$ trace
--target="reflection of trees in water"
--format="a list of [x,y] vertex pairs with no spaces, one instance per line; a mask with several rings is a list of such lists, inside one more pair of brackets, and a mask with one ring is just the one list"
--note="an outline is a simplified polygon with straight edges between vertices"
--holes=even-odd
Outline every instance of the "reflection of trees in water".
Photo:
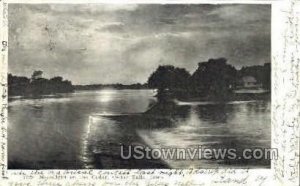
[[270,102],[262,101],[258,101],[260,102],[253,102],[241,104],[221,104],[205,105],[201,105],[194,107],[194,108],[200,119],[212,121],[216,123],[220,122],[222,123],[226,123],[226,122],[230,116],[233,116],[236,112],[238,113],[243,112],[258,113],[263,112],[261,113],[270,112],[270,110],[269,106]]
[[232,111],[233,109],[231,105],[221,104],[216,104],[212,105],[200,105],[196,107],[195,106],[195,110],[198,115],[200,119],[207,120],[211,121],[215,123],[226,123],[228,116]]
[[248,103],[246,106],[250,113],[251,112],[257,112],[255,113],[262,112],[270,112],[269,106],[270,102],[264,101],[260,101],[258,102],[253,103],[255,104],[251,103]]
[[[112,167],[117,168],[124,167],[137,168],[164,167],[165,165],[159,161],[152,162],[148,160],[143,160],[137,161],[133,159],[126,160],[122,160],[117,152],[113,147],[119,147],[122,143],[125,147],[125,154],[128,154],[128,145],[138,145],[147,146],[147,144],[136,131],[147,131],[144,135],[151,134],[152,131],[159,131],[160,136],[167,133],[174,137],[174,139],[182,140],[182,143],[187,142],[184,140],[191,140],[195,145],[204,143],[204,148],[236,148],[238,155],[241,155],[242,149],[252,147],[257,141],[248,139],[254,137],[249,134],[234,129],[235,125],[234,122],[239,122],[239,119],[233,121],[233,117],[239,117],[241,113],[249,112],[250,109],[254,112],[266,112],[267,103],[246,103],[235,105],[225,104],[203,105],[197,105],[193,106],[187,105],[178,105],[171,101],[164,100],[149,104],[148,110],[144,113],[128,115],[108,116],[109,119],[114,121],[117,127],[114,134],[110,133],[115,138],[111,139],[104,137],[103,140],[104,146],[108,144],[109,148],[106,152],[101,152],[94,155],[95,162],[101,162],[96,163],[100,168],[104,165],[108,164]],[[244,160],[246,159],[234,160],[227,159],[223,160],[218,160],[218,164],[222,164],[243,166],[260,165],[267,166],[271,163],[268,161]],[[209,164],[215,165],[213,158]],[[181,126],[189,125],[188,128]],[[216,123],[225,125],[214,125]],[[106,162],[102,166],[102,162]],[[174,142],[175,147],[177,142]]]
[[185,118],[188,117],[189,113],[190,113],[191,107],[187,105],[185,106],[180,106],[175,103],[172,101],[159,101],[155,104],[149,104],[148,110],[143,114],[148,115],[163,117],[167,117],[171,119]]
[[237,113],[257,114],[270,113],[270,102],[268,101],[256,101],[252,102],[244,103],[232,105],[232,112],[233,116]]

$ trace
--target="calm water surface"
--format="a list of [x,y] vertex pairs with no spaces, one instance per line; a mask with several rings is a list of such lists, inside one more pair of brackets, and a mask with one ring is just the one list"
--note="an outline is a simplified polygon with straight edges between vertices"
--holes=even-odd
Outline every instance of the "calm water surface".
[[[200,168],[209,168],[230,166],[239,167],[269,167],[270,161],[249,161],[245,162],[218,160],[185,160],[177,161],[173,160],[161,161],[125,161],[120,158],[120,145],[142,144],[155,148],[164,148],[168,147],[181,148],[195,147],[200,145],[204,148],[270,148],[271,131],[270,126],[270,102],[266,101],[238,102],[232,102],[225,104],[203,103],[186,103],[180,102],[173,106],[168,117],[168,124],[150,116],[136,115],[126,115],[115,118],[100,116],[116,114],[141,113],[146,111],[155,104],[154,92],[150,90],[101,90],[95,91],[78,92],[69,94],[62,94],[60,98],[49,98],[32,100],[20,99],[9,102],[8,116],[8,154],[9,168],[54,168],[58,169],[69,168],[153,168],[158,167],[187,168],[191,167]],[[160,115],[163,119],[165,115],[161,111]]]

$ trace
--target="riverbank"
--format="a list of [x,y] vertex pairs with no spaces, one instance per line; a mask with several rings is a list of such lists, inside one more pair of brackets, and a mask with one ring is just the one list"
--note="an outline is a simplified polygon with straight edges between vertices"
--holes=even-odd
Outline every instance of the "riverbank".
[[213,101],[218,102],[239,101],[260,100],[271,100],[271,92],[267,90],[263,91],[237,91],[227,92],[223,94],[218,95],[210,94],[204,96],[197,92],[193,92],[181,90],[175,90],[177,91],[172,90],[172,91],[161,92],[157,92],[156,97],[161,100],[172,100],[176,99],[176,100],[188,102],[201,101]]
[[[17,100],[25,100],[29,99],[31,100],[40,99],[55,98],[62,98],[64,97],[60,94],[67,94],[65,93],[57,93],[59,94],[55,94],[41,95],[24,95],[12,96],[8,96],[8,100],[9,102]],[[72,91],[71,93],[73,93]]]

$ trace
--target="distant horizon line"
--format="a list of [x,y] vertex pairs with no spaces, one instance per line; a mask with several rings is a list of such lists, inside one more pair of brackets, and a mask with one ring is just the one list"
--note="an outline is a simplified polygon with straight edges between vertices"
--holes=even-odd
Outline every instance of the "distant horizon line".
[[[147,81],[143,83],[139,82],[131,83],[122,83],[118,82],[114,83],[97,83],[77,84],[73,84],[73,86],[84,86],[95,85],[102,86],[119,85],[127,86],[139,84],[143,85],[143,86],[147,84]],[[240,70],[244,67],[260,66],[264,66],[266,64],[271,64],[271,62],[266,62],[262,64],[246,65],[239,68],[235,67],[237,66],[229,63],[226,64],[232,65],[236,70]],[[29,77],[27,76],[14,74],[12,72],[8,72],[8,74],[12,74],[12,75],[21,77],[25,77],[29,78],[30,80],[30,75]],[[206,60],[208,61],[197,62],[197,64],[207,62],[211,59],[219,59],[223,57],[218,57],[220,58],[210,58]],[[171,64],[161,64],[157,66],[165,66],[170,65],[175,67],[177,66],[175,66]],[[178,67],[178,68],[182,68],[185,69],[192,75],[193,73],[186,69],[187,68],[182,67]],[[53,78],[58,76],[51,76],[53,77],[49,77],[49,79]],[[66,79],[63,80],[68,80],[72,82],[72,80]],[[64,78],[63,76],[59,75],[57,75],[63,78]],[[197,66],[196,69],[197,71]],[[43,69],[42,71],[44,72]],[[227,59],[226,57],[225,59]],[[33,71],[35,71],[34,69]]]

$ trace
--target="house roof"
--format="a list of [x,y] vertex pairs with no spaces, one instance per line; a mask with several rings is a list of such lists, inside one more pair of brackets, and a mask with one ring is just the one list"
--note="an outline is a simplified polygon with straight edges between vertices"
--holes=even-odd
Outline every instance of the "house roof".
[[256,83],[257,82],[255,78],[251,76],[245,76],[242,78],[243,82],[253,83]]

